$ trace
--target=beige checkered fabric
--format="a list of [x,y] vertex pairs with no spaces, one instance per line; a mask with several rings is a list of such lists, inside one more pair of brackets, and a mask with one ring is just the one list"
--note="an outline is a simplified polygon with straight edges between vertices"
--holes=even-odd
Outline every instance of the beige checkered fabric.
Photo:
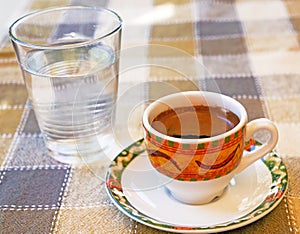
[[[82,4],[108,7],[118,12],[124,21],[120,72],[116,135],[120,149],[141,136],[139,118],[146,104],[164,95],[185,90],[206,90],[218,92],[231,96],[245,105],[250,119],[266,117],[274,121],[279,129],[280,138],[276,149],[286,165],[289,175],[289,189],[281,203],[269,214],[254,223],[230,232],[235,233],[300,233],[300,149],[299,145],[300,129],[300,2],[296,0],[165,0],[112,0],[108,1],[100,0],[75,1],[61,0],[34,0],[29,3],[27,10],[34,10],[49,7],[73,4]],[[126,216],[113,205],[105,191],[105,181],[98,176],[105,174],[105,168],[81,166],[74,166],[60,163],[48,156],[32,108],[27,100],[27,95],[23,80],[11,44],[7,41],[0,50],[0,233],[158,233],[162,232],[139,223]]]

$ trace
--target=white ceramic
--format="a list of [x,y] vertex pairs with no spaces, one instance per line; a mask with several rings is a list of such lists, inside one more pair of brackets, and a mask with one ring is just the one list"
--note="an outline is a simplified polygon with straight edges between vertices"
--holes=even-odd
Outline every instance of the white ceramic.
[[[276,127],[272,121],[264,118],[258,119],[248,122],[247,112],[243,106],[237,101],[230,97],[217,93],[201,91],[188,91],[172,94],[158,99],[149,105],[146,109],[143,116],[144,136],[146,145],[149,152],[149,158],[152,163],[153,167],[160,171],[159,175],[163,181],[169,180],[165,184],[175,198],[185,203],[192,204],[204,204],[209,202],[221,195],[233,176],[239,173],[260,158],[272,150],[278,142],[278,132]],[[168,136],[157,131],[150,125],[155,117],[166,110],[181,107],[193,106],[195,105],[203,105],[211,107],[216,106],[230,110],[238,116],[240,121],[234,128],[219,135],[207,138],[197,139],[185,139]],[[263,130],[267,131],[270,135],[269,140],[252,152],[247,152],[243,150],[245,142],[249,141],[252,137],[254,133]],[[195,166],[197,160],[206,165],[210,165],[210,168],[205,169]],[[178,168],[184,168],[180,172],[171,179],[170,176]],[[206,151],[202,150],[198,150],[200,145],[205,145]],[[179,166],[176,168],[170,166],[174,162]],[[187,177],[194,174],[193,182]],[[199,176],[204,170],[205,178]],[[185,160],[181,160],[188,157],[189,161],[187,165]],[[219,161],[226,162],[226,164],[218,163]],[[213,166],[222,165],[217,168]],[[207,153],[214,150],[214,153]],[[217,146],[213,146],[216,142]],[[184,147],[188,147],[187,151]],[[164,159],[157,159],[160,157]]]
[[203,205],[191,205],[180,202],[173,198],[163,185],[157,187],[157,173],[150,164],[144,151],[143,140],[139,140],[121,152],[113,161],[108,171],[106,179],[106,189],[109,196],[118,209],[131,218],[145,225],[158,229],[166,231],[182,233],[215,233],[235,229],[256,221],[270,212],[279,204],[287,190],[288,179],[286,167],[276,153],[272,152],[254,163],[232,179],[222,195],[222,196],[210,203]]

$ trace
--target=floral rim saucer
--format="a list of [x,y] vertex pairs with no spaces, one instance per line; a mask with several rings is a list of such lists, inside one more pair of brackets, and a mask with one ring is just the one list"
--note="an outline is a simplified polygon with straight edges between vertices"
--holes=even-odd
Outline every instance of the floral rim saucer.
[[[218,200],[203,206],[193,206],[180,203],[171,197],[163,186],[158,186],[151,167],[147,160],[144,152],[145,148],[143,143],[143,139],[135,142],[120,153],[112,162],[106,176],[106,189],[109,196],[118,209],[131,218],[145,225],[158,229],[171,232],[198,233],[208,233],[226,231],[241,227],[251,223],[261,218],[269,213],[279,204],[287,190],[288,180],[287,170],[283,162],[275,152],[270,153],[249,167],[250,169],[237,175],[235,180]],[[242,182],[247,178],[247,183]],[[224,205],[229,207],[224,209]],[[248,179],[254,177],[254,179]]]

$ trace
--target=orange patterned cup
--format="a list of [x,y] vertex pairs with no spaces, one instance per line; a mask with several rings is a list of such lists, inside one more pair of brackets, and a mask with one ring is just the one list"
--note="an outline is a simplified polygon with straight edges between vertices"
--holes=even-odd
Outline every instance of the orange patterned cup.
[[[168,180],[166,186],[175,198],[185,203],[196,204],[203,204],[212,201],[215,197],[220,196],[234,175],[240,172],[273,149],[278,141],[278,132],[276,127],[270,120],[263,118],[254,120],[248,123],[246,110],[239,102],[229,97],[216,93],[197,91],[189,91],[169,95],[158,99],[147,107],[143,115],[144,136],[147,150],[150,161],[153,167],[159,172],[158,175]],[[249,152],[244,150],[251,137],[259,130],[265,130],[269,132],[271,136],[267,142],[253,151]]]

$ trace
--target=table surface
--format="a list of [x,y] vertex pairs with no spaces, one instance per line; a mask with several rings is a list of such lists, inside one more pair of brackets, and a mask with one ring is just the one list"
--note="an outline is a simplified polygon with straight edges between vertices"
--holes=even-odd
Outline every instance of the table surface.
[[[232,233],[299,233],[300,229],[300,149],[299,145],[300,130],[300,2],[296,0],[175,0],[135,0],[119,1],[115,0],[105,1],[88,0],[83,2],[87,5],[105,6],[118,12],[124,20],[117,117],[115,130],[116,146],[109,156],[107,162],[113,159],[120,150],[141,136],[140,117],[144,107],[150,102],[166,94],[187,90],[206,90],[219,92],[230,96],[241,102],[247,109],[250,120],[261,117],[269,118],[276,123],[280,135],[276,150],[287,167],[289,179],[289,189],[280,203],[271,213],[251,224],[229,232]],[[104,177],[107,168],[97,165],[70,165],[57,162],[49,156],[44,144],[32,109],[27,100],[27,95],[23,80],[13,50],[6,33],[2,34],[0,48],[0,233],[158,233],[162,232],[139,223],[128,217],[116,208],[106,193]],[[49,7],[73,4],[81,4],[79,0],[32,0],[12,15],[18,16],[28,11]],[[0,32],[7,29],[3,23]],[[3,2],[2,13],[7,9]]]

